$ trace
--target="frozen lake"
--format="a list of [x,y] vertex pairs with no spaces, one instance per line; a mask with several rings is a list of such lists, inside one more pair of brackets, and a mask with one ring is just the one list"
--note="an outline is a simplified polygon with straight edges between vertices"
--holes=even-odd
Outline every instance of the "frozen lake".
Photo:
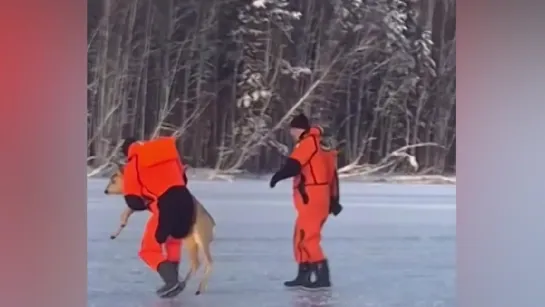
[[[343,307],[456,307],[456,186],[393,185],[344,182],[341,186],[341,201],[345,208],[339,217],[331,217],[325,227],[323,245],[330,262],[333,287],[329,292],[313,293],[283,289],[282,281],[293,278],[296,268],[292,258],[291,242],[294,217],[289,183],[284,181],[271,190],[266,181],[237,181],[233,183],[197,181],[190,181],[189,188],[214,217],[217,223],[215,241],[212,246],[214,270],[206,293],[195,297],[198,277],[193,279],[182,294],[172,300],[163,300],[156,297],[155,292],[161,280],[138,259],[137,253],[147,213],[135,214],[122,234],[113,242],[108,235],[116,229],[124,205],[121,197],[103,195],[106,179],[90,179],[88,183],[88,307],[293,307],[318,306]],[[181,274],[185,274],[187,263],[183,258]]]

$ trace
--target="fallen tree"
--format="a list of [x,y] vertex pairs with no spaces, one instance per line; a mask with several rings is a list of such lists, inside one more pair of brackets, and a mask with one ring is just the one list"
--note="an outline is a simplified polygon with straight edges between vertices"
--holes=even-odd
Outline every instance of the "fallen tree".
[[341,178],[345,178],[357,176],[365,176],[371,174],[380,172],[383,173],[391,173],[401,162],[407,162],[415,172],[420,168],[416,157],[407,153],[407,150],[419,147],[432,146],[443,147],[435,143],[418,143],[420,144],[405,145],[390,153],[383,158],[376,165],[363,164],[359,165],[360,156],[351,163],[338,169],[339,177]]

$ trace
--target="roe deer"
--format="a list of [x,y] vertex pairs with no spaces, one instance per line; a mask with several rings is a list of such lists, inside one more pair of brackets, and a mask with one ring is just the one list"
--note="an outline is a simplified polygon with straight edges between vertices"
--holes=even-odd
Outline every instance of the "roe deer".
[[[196,274],[201,264],[199,252],[202,251],[204,258],[204,273],[197,290],[195,294],[198,295],[205,291],[212,269],[212,258],[210,250],[210,245],[214,238],[214,234],[215,222],[213,218],[199,201],[194,197],[192,197],[197,208],[195,222],[191,233],[183,241],[183,245],[188,253],[190,264],[190,269],[184,279],[185,284],[194,275]],[[108,195],[123,195],[123,166],[119,165],[119,167],[111,177],[104,193]],[[134,211],[127,207],[121,214],[121,222],[117,231],[111,235],[111,239],[115,239],[121,232],[124,227],[126,226],[131,215]]]

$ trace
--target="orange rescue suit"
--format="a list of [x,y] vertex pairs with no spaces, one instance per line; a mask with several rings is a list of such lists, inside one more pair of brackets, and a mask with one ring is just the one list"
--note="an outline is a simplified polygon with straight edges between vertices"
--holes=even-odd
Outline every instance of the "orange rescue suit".
[[330,212],[331,195],[332,189],[331,184],[332,178],[331,154],[320,147],[322,131],[320,127],[313,127],[302,134],[282,169],[276,173],[271,181],[271,188],[280,180],[293,176],[293,202],[297,212],[293,241],[294,258],[297,263],[316,263],[326,259],[321,246],[321,230]]
[[[127,204],[132,210],[149,210],[151,215],[146,224],[139,253],[140,258],[150,267],[155,270],[161,262],[166,261],[179,262],[181,255],[181,240],[188,235],[194,222],[195,210],[191,195],[186,186],[187,182],[184,167],[179,157],[175,139],[170,137],[157,139],[146,142],[134,143],[129,147],[128,156],[128,161],[124,169],[124,193]],[[163,253],[163,244],[166,254]]]
[[294,191],[293,196],[293,201],[297,211],[294,234],[294,258],[297,263],[318,262],[325,260],[325,256],[321,246],[321,230],[327,219],[329,212],[331,193],[330,183],[331,179],[330,155],[322,149],[320,145],[321,129],[313,126],[308,132],[303,134],[300,140],[296,145],[290,157],[300,163],[301,167],[300,174],[294,177],[293,184]]

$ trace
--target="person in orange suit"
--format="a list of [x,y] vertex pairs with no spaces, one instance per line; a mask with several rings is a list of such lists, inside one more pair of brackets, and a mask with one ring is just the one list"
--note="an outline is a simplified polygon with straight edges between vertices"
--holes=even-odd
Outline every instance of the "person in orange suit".
[[[293,118],[290,124],[290,133],[296,142],[294,149],[280,170],[272,176],[269,187],[274,188],[279,181],[293,177],[293,202],[297,212],[293,241],[294,258],[298,265],[298,272],[296,278],[283,284],[287,287],[302,287],[312,289],[326,288],[331,286],[329,266],[321,246],[321,230],[329,215],[334,210],[339,214],[338,190],[334,185],[338,186],[335,175],[336,156],[335,152],[328,152],[321,147],[322,128],[318,127],[311,127],[308,119],[305,115],[301,114]],[[315,275],[315,281],[311,280],[311,275]]]
[[181,256],[181,249],[182,239],[189,235],[193,225],[196,211],[192,196],[187,187],[187,178],[185,174],[185,168],[180,159],[175,139],[166,137],[143,142],[138,142],[132,138],[126,139],[122,145],[122,151],[127,158],[127,162],[124,168],[124,184],[123,189],[125,202],[132,210],[139,211],[148,210],[151,214],[145,227],[140,249],[139,256],[152,270],[157,271],[165,284],[156,291],[160,297],[171,297],[176,295],[184,289],[185,285],[179,281],[178,268]]

